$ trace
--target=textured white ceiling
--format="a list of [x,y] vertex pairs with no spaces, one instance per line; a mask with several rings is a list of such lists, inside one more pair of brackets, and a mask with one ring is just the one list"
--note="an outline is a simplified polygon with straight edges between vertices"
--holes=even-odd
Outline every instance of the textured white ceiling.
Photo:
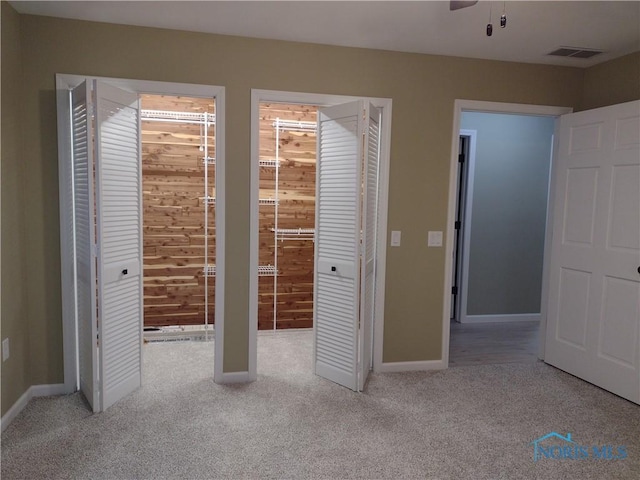
[[[11,1],[12,6],[22,13],[114,23],[243,36],[421,53],[582,67],[590,66],[640,49],[640,1],[570,1],[566,2],[544,1],[480,1],[477,5],[450,13],[447,1],[203,1],[199,2],[183,1]],[[600,49],[606,53],[586,60],[549,56],[545,54],[561,46]],[[485,30],[492,9],[493,37],[486,37]],[[507,28],[499,29],[499,19],[506,4]]]

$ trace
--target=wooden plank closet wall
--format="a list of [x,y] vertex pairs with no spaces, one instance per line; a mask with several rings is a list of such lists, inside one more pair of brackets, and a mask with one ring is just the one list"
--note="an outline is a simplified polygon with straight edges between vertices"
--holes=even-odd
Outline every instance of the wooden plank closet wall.
[[[142,151],[144,302],[144,327],[154,327],[174,325],[203,325],[205,321],[205,279],[204,275],[205,253],[205,234],[208,234],[208,264],[215,265],[215,205],[208,205],[205,197],[204,126],[196,123],[181,123],[169,121],[144,121],[144,115],[141,123]],[[214,99],[145,95],[141,95],[141,109],[198,113],[214,113]],[[214,324],[214,303],[215,277],[209,276],[208,280],[208,323]],[[215,197],[215,168],[211,163],[208,168],[208,195]],[[214,127],[207,128],[208,157],[215,158]],[[205,233],[204,214],[208,207],[208,231]]]
[[[260,107],[260,127],[259,158],[262,162],[276,160],[276,136],[278,146],[277,156],[279,161],[277,194],[278,208],[277,229],[315,229],[316,132],[308,129],[280,128],[277,135],[274,125],[275,120],[317,123],[317,106],[287,104],[262,103]],[[311,236],[305,237],[292,235],[285,240],[276,240],[274,229],[276,225],[275,206],[260,204],[259,209],[259,265],[273,265],[277,247],[277,264],[276,329],[313,327],[313,301],[314,243]],[[258,328],[262,330],[274,328],[274,275],[259,276]],[[272,166],[260,166],[260,199],[276,199],[276,168]]]

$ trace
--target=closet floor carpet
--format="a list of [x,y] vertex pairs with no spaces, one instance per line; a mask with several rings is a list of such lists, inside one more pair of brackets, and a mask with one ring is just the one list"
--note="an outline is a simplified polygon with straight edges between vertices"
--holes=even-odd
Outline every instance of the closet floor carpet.
[[[144,386],[103,413],[92,415],[80,395],[34,398],[2,435],[2,479],[201,479],[224,478],[257,479],[311,478],[422,479],[635,479],[640,478],[640,407],[540,362],[469,366],[439,371],[372,375],[365,392],[360,395],[312,374],[312,336],[310,332],[258,335],[258,381],[250,384],[220,385],[213,383],[213,342],[150,343],[144,346]],[[534,463],[532,441],[550,432],[569,433],[577,444],[626,446],[627,458],[616,460],[543,458]]]

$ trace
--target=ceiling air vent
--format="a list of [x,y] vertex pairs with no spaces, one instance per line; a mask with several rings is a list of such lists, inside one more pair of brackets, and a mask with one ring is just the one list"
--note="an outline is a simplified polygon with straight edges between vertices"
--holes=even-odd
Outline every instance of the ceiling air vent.
[[551,52],[547,55],[566,57],[579,58],[583,59],[587,59],[600,54],[604,52],[599,50],[579,48],[573,47],[561,47]]

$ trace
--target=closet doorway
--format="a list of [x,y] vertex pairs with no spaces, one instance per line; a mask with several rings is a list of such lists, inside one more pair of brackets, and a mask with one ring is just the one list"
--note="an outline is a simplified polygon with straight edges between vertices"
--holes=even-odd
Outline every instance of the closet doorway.
[[149,342],[187,340],[212,340],[213,327],[215,320],[215,187],[216,183],[215,100],[211,98],[142,94],[140,98],[143,225],[143,292],[145,340]]
[[[184,328],[191,322],[207,336],[215,317],[220,319],[218,329],[223,329],[223,305],[213,303],[213,289],[223,299],[224,266],[214,267],[216,258],[224,258],[224,241],[215,242],[215,231],[224,232],[224,207],[217,212],[210,204],[224,205],[224,88],[219,87],[60,74],[56,78],[58,121],[60,215],[63,325],[65,392],[71,393],[81,389],[91,394],[93,411],[102,411],[139,386],[141,381],[143,326],[145,317],[156,325],[169,323]],[[215,337],[215,362],[208,362],[215,381],[222,381],[223,335]],[[177,185],[188,206],[168,198],[168,188],[163,182]],[[121,282],[145,276],[138,293]],[[191,319],[176,314],[192,303],[198,306]],[[120,388],[121,371],[130,376],[129,389]],[[158,234],[150,236],[143,254],[144,230]],[[121,305],[125,299],[132,305],[125,317]],[[171,317],[171,321],[154,314],[162,309]],[[219,281],[215,285],[207,273],[214,270]],[[216,170],[211,170],[209,151],[214,154]],[[184,165],[179,168],[172,164],[180,156]],[[200,105],[189,115],[187,104]],[[194,144],[197,154],[184,155]],[[115,257],[135,253],[136,259]],[[174,248],[173,255],[157,248]],[[189,131],[189,124],[196,125],[197,134]],[[179,295],[192,295],[188,302]],[[201,160],[203,167],[192,166]],[[147,104],[140,107],[142,96]]]
[[272,103],[261,102],[259,106],[260,129],[259,136],[259,256],[258,277],[258,331],[305,329],[313,328],[313,296],[316,176],[316,154],[317,106],[311,105]]
[[[259,332],[298,332],[313,329],[313,344],[308,353],[317,374],[325,376],[318,368],[320,334],[323,347],[328,341],[332,346],[324,358],[343,366],[347,380],[336,382],[361,391],[368,371],[359,372],[356,365],[380,367],[384,302],[384,275],[391,103],[389,99],[366,99],[355,97],[253,90],[252,95],[252,207],[249,339],[249,380],[257,379],[257,348]],[[334,228],[325,223],[326,239],[338,242],[318,258],[318,219],[318,212],[327,212]],[[319,314],[343,324],[318,332],[317,324]],[[350,251],[347,263],[321,257],[330,251]],[[332,297],[327,285],[349,293],[349,298]],[[327,155],[327,170],[316,172],[319,156]],[[365,246],[365,227],[367,243],[367,268],[361,271],[360,262]],[[323,313],[314,312],[314,301],[319,304],[323,301]],[[317,285],[319,272],[328,283],[324,287]],[[316,205],[316,193],[327,202]],[[327,141],[319,148],[317,144],[323,138]]]

